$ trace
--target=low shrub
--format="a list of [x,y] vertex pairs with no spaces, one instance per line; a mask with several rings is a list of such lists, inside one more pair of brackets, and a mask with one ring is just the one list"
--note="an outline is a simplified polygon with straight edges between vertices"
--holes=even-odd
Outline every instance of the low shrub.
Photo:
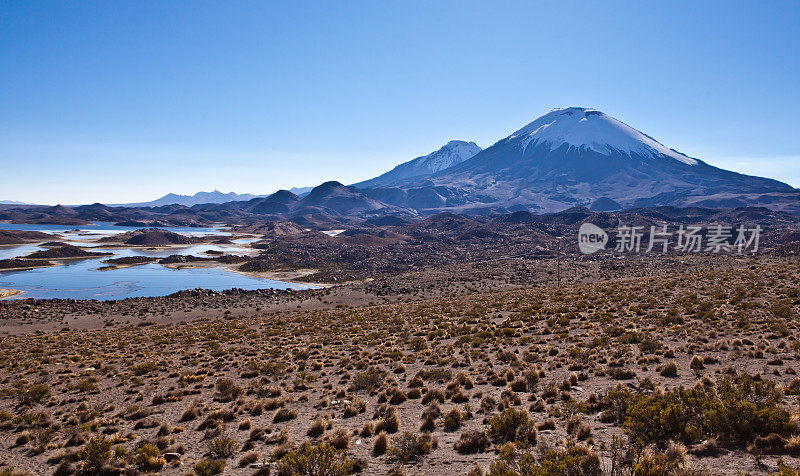
[[461,433],[460,438],[455,444],[454,447],[459,453],[466,454],[481,452],[484,452],[490,446],[490,442],[485,431],[471,430]]
[[193,465],[193,469],[196,476],[211,476],[223,473],[225,466],[225,460],[218,460],[206,459],[204,458]]
[[307,475],[314,475],[337,476],[350,474],[353,464],[347,457],[345,451],[335,449],[332,445],[325,443],[320,443],[316,445],[305,443],[299,448],[288,452],[278,461],[277,474],[282,476]]
[[392,446],[389,453],[402,464],[415,460],[432,451],[435,445],[435,441],[431,435],[427,433],[418,436],[409,432],[405,432],[400,435],[392,439]]
[[642,446],[672,440],[692,444],[712,437],[724,444],[745,444],[760,436],[765,436],[774,433],[783,437],[797,431],[790,414],[778,405],[782,397],[772,381],[755,379],[745,374],[735,377],[726,375],[718,379],[715,386],[697,385],[690,389],[678,388],[663,392],[632,397],[623,426],[625,431],[634,443]]
[[509,408],[500,413],[493,416],[489,421],[489,426],[488,435],[492,438],[501,442],[512,442],[516,440],[517,436],[517,430],[524,425],[532,423],[526,411]]
[[602,476],[601,460],[598,454],[588,447],[575,444],[574,440],[567,440],[562,448],[546,450],[536,455],[529,451],[520,452],[514,444],[508,444],[503,447],[498,458],[490,465],[489,476],[535,476],[558,475]]
[[214,458],[221,459],[228,458],[233,455],[233,453],[237,451],[239,447],[239,443],[231,438],[222,436],[211,440],[208,444],[208,451]]
[[150,444],[146,444],[136,450],[133,460],[134,464],[141,470],[149,472],[158,471],[166,464],[166,460],[161,456],[160,451],[155,445]]
[[370,367],[365,370],[354,375],[351,381],[351,386],[354,391],[370,391],[380,387],[386,381],[387,372],[377,367]]
[[87,442],[85,446],[79,451],[78,455],[79,459],[83,461],[84,465],[84,469],[99,470],[111,457],[112,441],[104,436],[96,436]]
[[228,400],[232,400],[238,397],[243,393],[243,389],[234,383],[231,379],[218,379],[216,383],[216,387],[223,399]]

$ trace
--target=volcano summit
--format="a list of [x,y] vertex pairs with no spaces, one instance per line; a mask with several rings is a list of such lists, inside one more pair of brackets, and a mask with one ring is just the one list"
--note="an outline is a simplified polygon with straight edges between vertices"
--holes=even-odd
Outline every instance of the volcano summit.
[[[622,207],[664,205],[726,207],[770,204],[779,208],[783,202],[788,207],[797,206],[798,194],[794,188],[776,180],[745,175],[718,168],[667,147],[651,137],[598,110],[576,107],[553,110],[471,157],[443,170],[391,187],[374,188],[368,193],[383,201],[416,209],[461,210],[480,208],[503,210],[557,211],[574,206],[589,206],[598,201],[604,204],[615,203]],[[374,179],[360,184],[370,186],[381,181]],[[424,201],[409,198],[424,196]]]

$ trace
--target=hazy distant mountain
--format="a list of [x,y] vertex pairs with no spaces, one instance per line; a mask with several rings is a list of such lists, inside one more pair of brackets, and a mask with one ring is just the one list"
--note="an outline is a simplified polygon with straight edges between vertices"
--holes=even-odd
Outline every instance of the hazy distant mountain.
[[602,209],[637,206],[690,204],[709,207],[736,207],[789,201],[797,208],[798,192],[790,186],[776,180],[744,175],[715,167],[666,147],[652,138],[597,110],[575,107],[551,111],[470,158],[433,174],[392,187],[381,187],[366,191],[368,195],[387,203],[419,209],[439,210],[444,209],[460,210],[473,209],[556,211],[575,206],[595,206]]
[[235,201],[245,201],[264,196],[265,195],[238,194],[233,192],[225,193],[215,190],[211,192],[199,192],[193,195],[181,195],[170,193],[158,199],[148,202],[134,203],[124,204],[124,206],[139,207],[154,207],[177,204],[178,205],[190,206],[208,203],[223,203]]
[[473,142],[454,140],[449,142],[438,150],[429,154],[401,164],[389,171],[375,178],[353,184],[360,188],[371,188],[397,185],[413,179],[420,179],[458,164],[472,157],[483,149]]
[[294,187],[289,189],[288,191],[294,194],[299,196],[303,196],[309,193],[314,187],[309,186],[307,187]]
[[16,201],[2,200],[0,200],[0,204],[5,205],[29,205],[28,203]]

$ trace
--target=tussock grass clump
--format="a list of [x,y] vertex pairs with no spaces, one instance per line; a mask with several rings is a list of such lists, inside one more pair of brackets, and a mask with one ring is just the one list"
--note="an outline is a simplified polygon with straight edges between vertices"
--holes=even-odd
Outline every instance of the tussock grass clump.
[[676,362],[670,361],[662,366],[660,371],[660,375],[664,377],[670,377],[670,378],[678,376],[678,366]]
[[316,438],[320,436],[328,429],[332,426],[330,416],[324,415],[326,416],[318,416],[312,420],[312,422],[306,433],[309,437]]
[[382,455],[387,451],[389,442],[387,432],[381,431],[375,439],[373,446],[373,454],[378,455]]
[[465,432],[461,433],[459,440],[455,443],[454,447],[459,453],[466,454],[481,452],[484,452],[490,445],[490,441],[485,431],[479,430],[470,430]]
[[279,409],[275,414],[273,418],[273,423],[279,423],[289,421],[297,418],[298,414],[297,410],[289,409],[284,407]]
[[238,463],[239,467],[244,467],[257,462],[259,458],[259,453],[255,451],[251,451],[241,457]]
[[454,407],[445,414],[443,422],[444,428],[449,431],[454,431],[461,427],[461,425],[465,417],[464,413],[459,409]]

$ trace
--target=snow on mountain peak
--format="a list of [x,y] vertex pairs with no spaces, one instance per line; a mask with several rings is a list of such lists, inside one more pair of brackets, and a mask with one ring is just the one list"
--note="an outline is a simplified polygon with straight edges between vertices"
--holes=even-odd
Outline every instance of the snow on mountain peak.
[[451,140],[444,146],[438,150],[426,156],[421,157],[414,160],[419,160],[419,165],[425,169],[430,173],[438,172],[466,160],[470,158],[482,150],[478,145],[473,142],[469,142],[458,140]]
[[476,143],[458,140],[452,140],[439,149],[427,155],[419,157],[399,165],[378,177],[354,184],[358,187],[364,188],[393,185],[411,179],[430,175],[444,170],[469,159],[482,150]]
[[569,107],[552,110],[514,133],[504,140],[521,140],[523,149],[531,145],[548,145],[552,151],[565,144],[571,147],[588,149],[608,155],[618,151],[629,155],[633,154],[653,158],[666,156],[689,165],[696,165],[698,161],[666,147],[652,138],[598,110],[579,107]]

